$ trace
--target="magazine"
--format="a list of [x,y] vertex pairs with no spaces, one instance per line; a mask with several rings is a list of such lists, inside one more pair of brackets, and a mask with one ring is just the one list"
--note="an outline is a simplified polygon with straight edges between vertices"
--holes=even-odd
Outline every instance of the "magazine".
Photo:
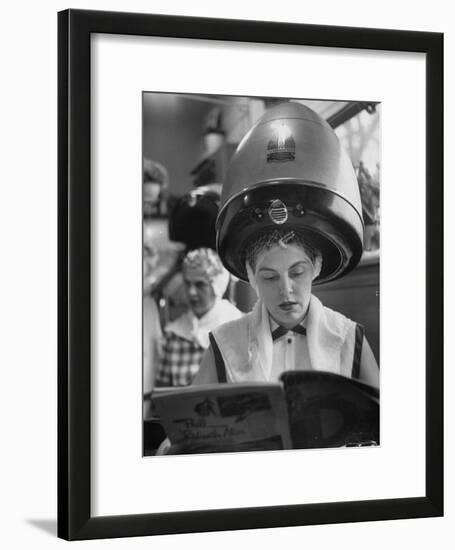
[[367,446],[379,444],[379,391],[358,381],[330,373],[314,371],[290,371],[284,373],[278,383],[229,383],[162,389],[153,396],[154,406],[170,442],[181,453],[269,450],[350,446]]

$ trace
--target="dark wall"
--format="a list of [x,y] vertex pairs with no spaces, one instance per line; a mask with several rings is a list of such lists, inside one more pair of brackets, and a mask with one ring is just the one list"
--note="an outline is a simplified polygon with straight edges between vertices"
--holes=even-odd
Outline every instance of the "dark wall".
[[338,280],[313,287],[313,293],[321,300],[324,305],[342,313],[351,319],[365,326],[365,335],[370,344],[376,358],[379,364],[380,341],[379,326],[379,261],[365,265],[361,265],[344,277]]
[[198,163],[203,153],[203,141],[204,119],[212,105],[174,94],[148,93],[143,95],[143,155],[162,164],[168,171],[170,180],[169,191],[176,195],[181,195],[193,188],[190,172]]

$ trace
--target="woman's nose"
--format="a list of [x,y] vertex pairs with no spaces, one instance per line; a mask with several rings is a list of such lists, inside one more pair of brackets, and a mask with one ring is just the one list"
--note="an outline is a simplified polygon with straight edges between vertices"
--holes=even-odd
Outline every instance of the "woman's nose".
[[195,285],[188,285],[187,288],[187,292],[190,297],[193,296],[195,296],[197,293]]
[[289,297],[292,292],[292,285],[290,280],[289,277],[285,276],[281,278],[280,283],[280,294],[284,297]]

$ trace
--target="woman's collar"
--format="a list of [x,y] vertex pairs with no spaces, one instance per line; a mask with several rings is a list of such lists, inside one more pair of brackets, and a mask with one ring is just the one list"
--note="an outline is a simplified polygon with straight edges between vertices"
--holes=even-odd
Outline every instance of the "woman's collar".
[[[270,331],[272,332],[281,325],[275,321],[275,320],[272,316],[267,310],[269,321]],[[300,325],[304,327],[305,328],[307,328],[309,305],[308,306],[306,312],[302,320],[294,326]]]

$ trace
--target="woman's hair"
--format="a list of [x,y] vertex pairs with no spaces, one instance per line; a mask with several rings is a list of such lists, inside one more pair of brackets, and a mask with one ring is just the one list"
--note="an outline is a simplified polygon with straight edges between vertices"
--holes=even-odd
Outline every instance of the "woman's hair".
[[302,248],[313,264],[318,256],[322,258],[320,251],[313,247],[304,236],[301,232],[295,230],[283,229],[274,229],[248,240],[243,250],[242,259],[245,264],[249,265],[254,273],[259,255],[277,245],[285,249],[290,244],[296,245]]

